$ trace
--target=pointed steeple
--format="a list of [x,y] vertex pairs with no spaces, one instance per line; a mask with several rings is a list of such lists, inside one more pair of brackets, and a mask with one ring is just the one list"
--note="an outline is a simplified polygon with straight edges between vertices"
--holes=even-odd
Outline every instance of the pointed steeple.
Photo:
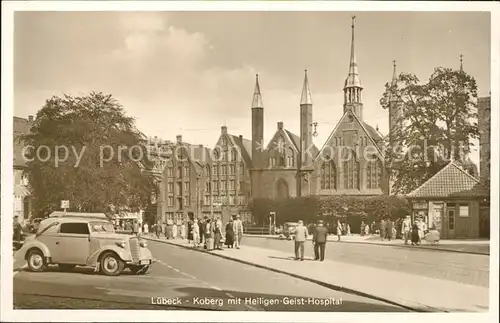
[[262,98],[260,88],[258,76],[258,74],[256,74],[256,83],[254,93],[253,95],[252,108],[263,108]]
[[352,30],[351,49],[350,57],[349,70],[348,76],[345,82],[345,86],[344,89],[351,87],[357,87],[361,88],[361,85],[358,73],[358,68],[356,60],[355,51],[355,45],[354,26],[355,28],[354,22],[356,17],[354,14],[352,17],[352,22],[351,26]]
[[301,98],[300,105],[309,104],[313,105],[312,104],[312,99],[310,90],[308,82],[307,70],[305,70],[305,74],[303,88]]
[[[391,87],[395,87],[397,84],[398,79],[396,69],[396,60],[393,60],[393,74],[391,83]],[[390,98],[390,102],[392,102],[397,101],[397,97],[391,93]]]

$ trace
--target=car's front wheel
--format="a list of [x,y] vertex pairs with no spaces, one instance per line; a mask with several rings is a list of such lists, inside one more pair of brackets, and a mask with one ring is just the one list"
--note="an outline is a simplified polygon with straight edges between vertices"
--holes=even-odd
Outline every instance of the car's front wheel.
[[30,271],[35,272],[40,272],[46,269],[46,262],[42,252],[38,249],[34,249],[29,252],[27,259],[28,267]]
[[149,265],[133,265],[135,266],[130,266],[130,269],[133,274],[143,275],[147,273],[150,267]]
[[124,262],[114,253],[112,252],[106,252],[101,258],[100,265],[101,273],[108,276],[116,276],[120,274],[123,270],[125,266]]

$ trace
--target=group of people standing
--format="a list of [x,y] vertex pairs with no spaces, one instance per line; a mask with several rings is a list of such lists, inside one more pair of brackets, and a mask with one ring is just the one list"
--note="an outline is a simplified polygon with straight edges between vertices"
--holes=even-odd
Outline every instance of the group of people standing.
[[[328,233],[328,229],[324,225],[324,223],[321,219],[317,224],[312,230],[313,237],[312,240],[314,247],[315,260],[324,261],[326,245]],[[300,220],[297,227],[295,229],[294,243],[295,245],[295,260],[304,261],[304,256],[305,242],[309,235],[308,229],[304,224],[302,220]]]
[[[162,236],[166,239],[185,239],[187,234],[186,230],[186,226],[183,222],[179,225],[175,224],[175,223],[170,225],[158,223],[153,225],[151,229],[152,233],[156,234],[157,238],[159,238]],[[146,222],[143,228],[143,233],[148,234],[149,232],[149,227]]]
[[234,215],[226,225],[224,232],[222,229],[222,221],[217,215],[213,220],[206,216],[200,219],[193,219],[188,222],[188,242],[193,244],[193,247],[197,248],[201,246],[205,249],[210,251],[213,250],[223,250],[223,242],[229,248],[233,248],[240,249],[241,240],[243,235],[243,225],[239,215]]

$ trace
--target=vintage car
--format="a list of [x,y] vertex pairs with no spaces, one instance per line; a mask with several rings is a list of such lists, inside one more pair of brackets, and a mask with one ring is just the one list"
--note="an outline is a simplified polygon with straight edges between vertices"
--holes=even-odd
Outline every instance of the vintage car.
[[144,274],[148,271],[154,260],[150,251],[146,247],[146,242],[141,240],[136,236],[115,233],[113,225],[107,218],[105,214],[95,213],[63,212],[53,212],[48,218],[41,221],[37,233],[27,239],[20,251],[24,253],[29,270],[36,272],[42,271],[50,264],[57,264],[61,270],[70,270],[77,266],[89,266],[94,267],[96,272],[100,272],[105,275],[114,276],[119,275],[125,268],[129,268],[133,274]]

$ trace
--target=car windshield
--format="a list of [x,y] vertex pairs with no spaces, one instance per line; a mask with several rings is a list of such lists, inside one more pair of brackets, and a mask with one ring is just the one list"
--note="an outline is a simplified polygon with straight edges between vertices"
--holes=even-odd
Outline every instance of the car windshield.
[[91,222],[90,225],[92,232],[114,232],[114,228],[112,224],[108,222]]

